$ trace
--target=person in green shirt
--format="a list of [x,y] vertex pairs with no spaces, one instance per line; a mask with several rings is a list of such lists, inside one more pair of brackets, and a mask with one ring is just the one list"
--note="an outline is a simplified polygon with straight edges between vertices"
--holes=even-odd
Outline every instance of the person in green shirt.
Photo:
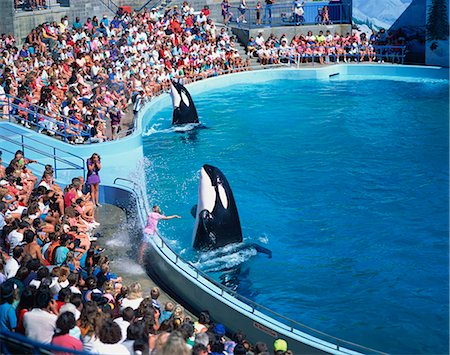
[[325,37],[323,33],[323,31],[319,31],[319,35],[316,38],[317,43],[320,44],[324,43],[325,41]]

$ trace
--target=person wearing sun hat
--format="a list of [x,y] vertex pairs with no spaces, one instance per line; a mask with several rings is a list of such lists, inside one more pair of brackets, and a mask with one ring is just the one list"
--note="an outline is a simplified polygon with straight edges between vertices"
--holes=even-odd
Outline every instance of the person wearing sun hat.
[[273,349],[274,347],[274,355],[284,355],[288,349],[288,345],[287,342],[283,339],[276,339],[274,342]]

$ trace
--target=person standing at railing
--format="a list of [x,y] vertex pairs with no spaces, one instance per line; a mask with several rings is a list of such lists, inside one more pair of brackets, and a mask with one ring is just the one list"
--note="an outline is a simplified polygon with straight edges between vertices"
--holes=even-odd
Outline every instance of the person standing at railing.
[[304,16],[304,11],[303,7],[305,3],[300,1],[301,0],[295,0],[293,3],[293,7],[292,9],[294,17],[294,23],[297,25],[303,24],[304,20],[303,14]]
[[265,11],[265,22],[271,24],[272,24],[272,6],[275,2],[275,0],[265,0],[266,4]]
[[221,6],[221,10],[223,19],[225,26],[231,20],[232,16],[231,12],[230,11],[230,6],[229,0],[222,0]]
[[256,5],[256,23],[257,25],[261,25],[261,10],[262,6],[260,1],[258,1]]
[[148,215],[147,224],[144,230],[144,234],[141,246],[139,250],[138,261],[141,265],[143,262],[143,258],[145,250],[150,240],[156,233],[157,227],[159,220],[168,220],[176,218],[181,218],[180,216],[176,215],[167,216],[163,215],[159,206],[155,205],[152,209],[152,212]]
[[327,25],[331,24],[331,22],[329,16],[329,10],[328,6],[324,6],[322,12],[322,23],[323,25]]
[[241,0],[240,2],[239,9],[240,15],[237,20],[237,22],[247,23],[247,21],[245,19],[245,15],[247,7],[246,2],[245,0]]
[[94,205],[98,207],[102,207],[99,203],[98,196],[98,190],[100,182],[99,172],[101,169],[101,161],[100,156],[95,152],[87,161],[87,166],[88,170],[86,182],[90,187],[91,196],[93,201]]

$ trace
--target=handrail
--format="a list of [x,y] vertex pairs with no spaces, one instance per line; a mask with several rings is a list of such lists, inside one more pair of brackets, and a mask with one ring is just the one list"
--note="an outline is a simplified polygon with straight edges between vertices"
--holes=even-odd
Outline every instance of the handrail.
[[[0,134],[0,138],[6,141],[16,145],[20,147],[22,151],[30,150],[35,152],[41,155],[52,159],[53,163],[53,167],[55,172],[55,178],[57,178],[57,174],[59,170],[82,170],[84,177],[85,175],[85,167],[83,158],[74,154],[50,145],[42,142],[30,137],[24,135],[16,131],[7,128],[3,126],[0,126],[0,130],[3,129],[10,132],[14,134],[19,134],[21,137],[20,141],[15,140],[7,136]],[[24,137],[25,138],[37,143],[50,148],[53,152],[52,154],[39,149],[34,146],[25,143]],[[72,157],[81,161],[80,165],[61,157],[58,153],[62,153],[67,154]],[[57,162],[59,162],[71,166],[72,168],[65,167],[63,168],[57,168]],[[3,147],[2,146],[2,150],[7,151],[13,155],[16,153]],[[38,162],[38,166],[39,165],[45,166],[46,165]]]
[[[47,108],[42,106],[40,106],[31,102],[15,96],[9,95],[6,95],[8,99],[18,100],[21,102],[31,106],[36,109],[36,113],[38,110],[42,110],[45,112],[49,112],[50,114],[54,114],[54,112]],[[69,119],[71,118],[60,113],[57,113],[58,116],[65,119]],[[83,126],[87,127],[89,125],[83,124]],[[48,115],[42,115],[45,117]],[[52,117],[50,116],[49,116],[50,118]]]
[[314,53],[314,50],[318,48],[323,48],[327,50],[335,48],[336,47],[325,44],[323,45],[314,45],[310,46],[311,53],[307,53],[303,51],[299,51],[298,47],[281,47],[270,49],[268,50],[272,53],[277,53],[280,59],[287,60],[287,64],[297,63],[298,68],[301,59],[312,59],[312,63],[314,64],[315,60],[323,58],[327,64],[331,58],[335,61],[341,57],[348,58],[354,58],[359,62],[363,59],[372,55],[375,55],[378,60],[400,59],[402,65],[404,62],[406,46],[396,45],[382,45],[384,46],[376,45],[372,46],[373,50],[373,54],[363,53],[359,52],[362,46],[361,44],[356,47],[358,51],[357,53],[350,53],[346,52],[343,54],[334,52],[324,53],[321,55]]
[[[297,15],[291,3],[276,4],[270,5],[264,5],[258,10],[254,6],[247,6],[244,13],[241,12],[240,6],[233,5],[228,8],[227,21],[235,26],[248,29],[269,26],[283,26],[288,25],[292,26],[315,25],[351,24],[349,5],[338,3],[337,4],[321,2],[317,3],[311,2],[307,2],[302,5],[303,13]],[[328,9],[328,19],[325,18],[323,9],[326,5]],[[221,6],[217,3],[211,6]]]
[[98,0],[102,3],[112,12],[113,12],[115,15],[119,7],[114,1],[110,0]]
[[[27,136],[26,137],[27,139],[35,142],[40,144],[51,148],[56,149],[61,152],[69,155],[73,157],[82,161],[82,166],[84,166],[84,160],[83,158],[63,149],[57,148],[49,144],[43,142],[34,138]],[[11,132],[15,134],[20,134],[22,137],[25,136],[20,133],[11,129],[4,127],[5,126],[0,126],[0,129],[3,129]]]
[[[152,5],[152,7],[156,7],[155,8],[159,6],[163,1],[164,0],[148,0],[146,3],[137,10],[139,12],[143,10],[145,8],[151,3],[154,2]],[[170,3],[170,0],[169,1]]]
[[8,348],[7,344],[15,344],[16,346],[20,346],[27,345],[32,348],[33,354],[48,354],[50,355],[56,352],[73,354],[74,355],[84,355],[88,354],[87,352],[77,351],[75,350],[49,344],[40,343],[29,338],[21,334],[4,330],[0,330],[0,353],[8,355],[14,353]]
[[[8,119],[11,123],[12,118],[27,121],[25,122],[39,128],[48,130],[59,136],[63,137],[65,142],[67,141],[67,137],[72,135],[66,133],[71,118],[58,113],[57,114],[62,120],[58,120],[51,116],[53,112],[46,108],[32,103],[26,100],[10,95],[6,95],[7,99],[8,113]],[[89,137],[89,140],[92,141],[90,126],[82,122],[79,122],[82,128],[70,127],[71,129],[82,137]],[[48,127],[42,126],[39,122],[40,117],[54,124],[59,127],[63,126],[63,133],[57,130],[51,129]],[[21,117],[14,111],[25,111],[28,117],[26,118]],[[21,103],[25,103],[27,107],[20,107],[18,103],[14,103],[16,100]],[[30,116],[34,118],[35,121],[30,120]],[[41,110],[45,113],[43,114],[38,112]]]
[[[161,245],[155,242],[155,246],[170,260],[181,270],[180,262],[188,267],[194,272],[196,280],[211,291],[220,296],[226,293],[235,298],[241,301],[252,308],[251,313],[263,310],[269,314],[261,313],[272,318],[282,319],[285,322],[281,322],[284,326],[288,327],[287,331],[297,335],[294,330],[300,331],[300,329],[307,330],[310,336],[319,335],[319,339],[330,342],[335,345],[337,350],[349,346],[357,349],[353,351],[360,351],[364,353],[385,354],[383,352],[341,339],[310,327],[280,314],[243,296],[219,283],[204,272],[196,267],[186,260],[176,252],[172,248],[163,238],[157,230],[156,233],[160,240]],[[147,215],[149,212],[148,203],[139,184],[129,179],[117,177],[113,182],[114,185],[125,187],[130,190],[136,198],[138,203],[144,210]],[[221,290],[219,293],[201,280],[200,276]],[[125,185],[116,183],[118,181],[124,181],[130,183],[139,190],[139,194],[135,189]],[[166,247],[170,252],[176,256],[174,261],[164,250]],[[274,319],[264,319],[275,326],[279,326],[274,323]],[[140,210],[139,212],[142,219],[142,223],[145,223],[145,219]],[[239,304],[234,303],[235,306],[242,308]],[[296,326],[299,328],[294,328]]]

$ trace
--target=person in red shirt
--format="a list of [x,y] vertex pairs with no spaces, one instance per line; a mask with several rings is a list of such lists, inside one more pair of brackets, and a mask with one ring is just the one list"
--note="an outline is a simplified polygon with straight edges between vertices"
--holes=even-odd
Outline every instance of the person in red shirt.
[[194,21],[192,15],[189,15],[185,17],[185,22],[186,28],[192,28],[194,23]]
[[[82,342],[78,339],[69,335],[70,330],[75,327],[76,323],[75,317],[72,312],[67,311],[59,315],[58,319],[56,321],[56,325],[57,331],[53,337],[51,343],[53,345],[63,347],[72,350],[79,351],[83,351],[83,346]],[[54,352],[54,354],[61,355],[69,355],[69,352]]]
[[205,5],[203,9],[202,8],[201,12],[204,16],[208,17],[210,14],[209,6],[207,5]]
[[169,28],[174,32],[172,33],[179,33],[183,32],[183,31],[178,20],[176,16],[172,16],[172,19],[170,20],[170,24]]
[[72,203],[75,203],[77,195],[73,184],[70,184],[67,192],[64,196],[64,207],[66,208],[72,205]]

